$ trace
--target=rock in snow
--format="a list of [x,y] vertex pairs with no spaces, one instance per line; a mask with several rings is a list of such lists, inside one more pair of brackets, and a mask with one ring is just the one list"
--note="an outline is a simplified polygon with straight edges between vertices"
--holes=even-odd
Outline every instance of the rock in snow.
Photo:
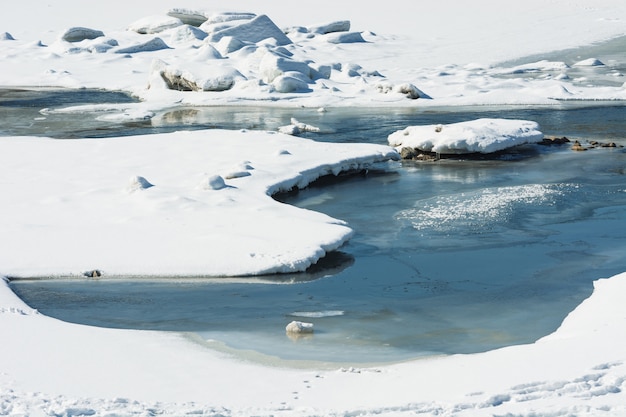
[[104,36],[104,33],[101,31],[83,27],[72,27],[63,32],[61,39],[68,42],[79,42],[88,39],[93,39]]
[[210,66],[198,67],[195,72],[167,65],[159,70],[160,75],[166,83],[168,88],[172,90],[185,91],[225,91],[231,89],[237,79],[246,79],[237,70],[227,66]]
[[410,126],[403,130],[392,133],[388,138],[389,144],[397,149],[404,147],[410,147],[424,151],[445,154],[491,153],[522,144],[540,142],[543,138],[543,133],[539,131],[538,123],[532,121],[500,119],[478,119],[472,121],[443,125]]

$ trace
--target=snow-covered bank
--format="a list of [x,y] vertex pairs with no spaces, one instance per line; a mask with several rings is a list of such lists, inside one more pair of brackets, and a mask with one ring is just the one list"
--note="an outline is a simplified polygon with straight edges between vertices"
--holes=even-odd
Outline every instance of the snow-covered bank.
[[[7,30],[0,43],[0,86],[50,86],[76,88],[103,88],[130,92],[147,102],[140,107],[148,112],[177,104],[214,105],[246,103],[288,106],[438,106],[484,104],[555,104],[565,100],[626,100],[625,80],[619,56],[580,56],[574,61],[545,61],[511,64],[497,63],[550,48],[564,48],[625,35],[619,20],[626,19],[626,7],[615,1],[605,0],[606,8],[580,8],[556,1],[572,13],[557,21],[562,31],[543,29],[541,25],[553,25],[558,6],[534,8],[525,3],[521,8],[527,21],[505,18],[483,0],[470,6],[479,19],[450,20],[450,13],[442,14],[441,5],[429,5],[426,15],[439,16],[451,26],[426,24],[440,19],[423,19],[415,26],[411,13],[395,14],[393,28],[383,23],[381,16],[363,20],[360,27],[343,17],[341,8],[324,13],[326,20],[320,22],[305,14],[300,21],[288,19],[290,6],[273,4],[259,13],[255,9],[228,11],[207,10],[205,5],[182,8],[151,5],[152,13],[127,10],[128,21],[119,15],[106,19],[110,11],[95,21],[91,16],[61,27],[49,23],[50,32],[33,34],[31,28],[0,19],[0,30]],[[472,35],[445,42],[453,33],[462,33],[466,24],[472,24]],[[605,65],[578,67],[579,62],[601,62]],[[534,31],[519,26],[529,22],[536,27]],[[561,25],[572,25],[565,37]],[[364,13],[350,8],[361,19]],[[503,32],[492,36],[499,26]],[[451,33],[439,33],[444,27]]]
[[369,368],[344,368],[306,367],[302,369],[256,364],[207,349],[199,342],[177,334],[103,329],[64,323],[41,315],[16,298],[4,282],[0,282],[0,330],[5,337],[0,348],[0,415],[143,415],[147,414],[225,416],[269,415],[281,416],[360,415],[366,416],[439,415],[472,416],[512,415],[559,416],[619,416],[626,412],[626,339],[620,336],[626,323],[626,309],[621,301],[626,288],[626,274],[595,282],[594,294],[569,315],[557,331],[533,344],[506,348],[473,355],[457,355]]
[[352,230],[343,222],[318,213],[279,203],[270,197],[274,193],[305,186],[321,176],[366,169],[375,163],[399,158],[391,147],[372,145],[319,143],[278,133],[211,130],[99,140],[59,140],[24,137],[0,137],[0,195],[12,196],[2,202],[1,228],[12,241],[0,253],[0,272],[13,276],[74,275],[97,270],[107,275],[227,276],[302,271],[327,253],[340,247],[351,236]]

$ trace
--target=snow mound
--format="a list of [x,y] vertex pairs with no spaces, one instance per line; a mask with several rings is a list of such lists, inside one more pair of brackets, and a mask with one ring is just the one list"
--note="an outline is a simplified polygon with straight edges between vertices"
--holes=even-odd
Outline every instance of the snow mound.
[[589,67],[594,66],[604,66],[605,64],[601,61],[598,59],[594,58],[590,58],[578,62],[573,65],[578,66],[585,66]]
[[214,175],[204,178],[200,185],[200,188],[206,190],[220,190],[226,188],[227,186],[223,177],[219,175]]
[[277,45],[287,45],[293,43],[274,23],[267,15],[260,15],[248,21],[234,26],[230,26],[214,32],[210,34],[210,42],[217,42],[225,36],[231,36],[240,40],[255,43],[271,38],[274,39]]
[[259,65],[259,71],[264,82],[269,83],[273,82],[275,78],[286,73],[299,73],[306,77],[306,79],[311,79],[312,70],[307,63],[294,60],[286,57],[280,56],[268,50],[263,57]]
[[293,72],[285,73],[277,77],[273,80],[271,84],[274,90],[275,91],[281,93],[306,92],[310,91],[309,82],[303,74],[299,72]]
[[192,41],[199,40],[204,40],[208,35],[207,33],[200,29],[191,25],[184,24],[186,25],[179,26],[175,28],[170,30],[170,42],[174,44],[181,44]]
[[523,144],[540,142],[543,138],[543,133],[539,131],[539,125],[534,121],[499,119],[479,119],[471,121],[444,125],[411,126],[393,133],[388,137],[388,143],[398,149],[409,147],[424,151],[445,154],[492,153]]
[[161,38],[156,37],[148,41],[138,44],[131,46],[118,49],[114,52],[121,54],[130,54],[144,52],[150,52],[157,51],[170,48]]

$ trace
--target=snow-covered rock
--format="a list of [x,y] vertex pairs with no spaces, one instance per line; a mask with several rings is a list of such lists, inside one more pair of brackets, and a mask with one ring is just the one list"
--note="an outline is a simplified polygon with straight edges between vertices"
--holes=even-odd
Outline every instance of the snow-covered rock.
[[392,93],[396,93],[404,95],[409,99],[413,99],[424,98],[429,99],[432,97],[429,96],[414,85],[409,83],[404,83],[397,85],[395,85],[389,82],[381,82],[376,85],[376,89],[381,93],[385,94]]
[[405,129],[392,133],[388,138],[389,144],[397,148],[410,147],[424,151],[445,154],[486,153],[492,153],[515,146],[523,144],[540,142],[543,138],[543,133],[539,131],[538,123],[532,121],[500,119],[478,119],[472,121],[443,125],[410,126]]
[[237,80],[244,80],[245,78],[239,71],[227,65],[192,65],[188,63],[183,67],[179,67],[171,65],[153,65],[153,70],[159,71],[158,73],[166,83],[168,88],[172,90],[183,91],[225,91],[231,89]]
[[13,36],[10,33],[6,32],[2,32],[4,33],[0,33],[0,41],[9,40],[15,40]]

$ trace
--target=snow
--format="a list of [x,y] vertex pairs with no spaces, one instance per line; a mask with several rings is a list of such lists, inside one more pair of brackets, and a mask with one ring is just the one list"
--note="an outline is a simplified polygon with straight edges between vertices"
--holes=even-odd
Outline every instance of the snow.
[[[156,111],[182,103],[190,105],[259,104],[292,107],[375,106],[554,105],[570,100],[626,100],[623,77],[604,56],[578,56],[570,61],[536,59],[529,63],[518,58],[586,45],[625,35],[626,4],[621,0],[585,2],[531,0],[500,5],[488,0],[411,5],[399,0],[372,5],[320,0],[305,6],[280,0],[262,6],[249,0],[237,0],[210,11],[202,0],[177,4],[168,0],[127,2],[122,9],[107,2],[21,0],[0,16],[0,86],[99,88],[128,91],[142,99],[141,104],[116,106],[110,120],[149,120]],[[0,283],[0,415],[134,415],[277,416],[360,415],[367,416],[450,415],[620,416],[626,414],[626,305],[626,275],[596,280],[593,294],[572,312],[557,331],[532,344],[469,355],[457,355],[362,367],[287,362],[240,352],[235,355],[215,341],[204,341],[185,334],[106,329],[64,323],[37,312],[16,297],[3,279]],[[320,176],[367,167],[398,155],[388,146],[321,144],[280,133],[215,130],[99,140],[63,141],[30,137],[0,138],[0,186],[1,226],[0,274],[7,276],[76,275],[232,275],[301,270],[349,239],[352,231],[339,219],[277,203],[269,197],[277,191],[305,186]],[[431,149],[482,152],[538,140],[539,128],[526,121],[480,120],[464,125],[408,127],[394,146],[413,146],[423,128],[436,138]],[[590,86],[592,71],[603,71],[614,68],[614,82]],[[182,91],[170,87],[183,79],[199,91]],[[343,312],[294,312],[303,317]]]
[[399,150],[405,146],[423,151],[443,154],[492,153],[523,144],[540,142],[544,137],[536,122],[521,120],[489,119],[478,119],[473,121],[444,125],[410,126],[400,131],[392,133],[388,138],[389,144]]
[[[0,228],[13,237],[11,245],[0,253],[1,272],[10,276],[80,275],[85,271],[97,269],[110,276],[128,275],[225,276],[302,271],[332,250],[339,248],[353,233],[342,221],[273,201],[271,194],[305,186],[319,177],[347,171],[366,169],[375,163],[399,157],[392,148],[379,145],[321,143],[271,132],[248,132],[215,130],[126,137],[102,141],[88,139],[65,141],[17,137],[0,138],[0,194],[15,196],[2,204],[3,214]],[[32,155],[26,164],[19,155]]]

